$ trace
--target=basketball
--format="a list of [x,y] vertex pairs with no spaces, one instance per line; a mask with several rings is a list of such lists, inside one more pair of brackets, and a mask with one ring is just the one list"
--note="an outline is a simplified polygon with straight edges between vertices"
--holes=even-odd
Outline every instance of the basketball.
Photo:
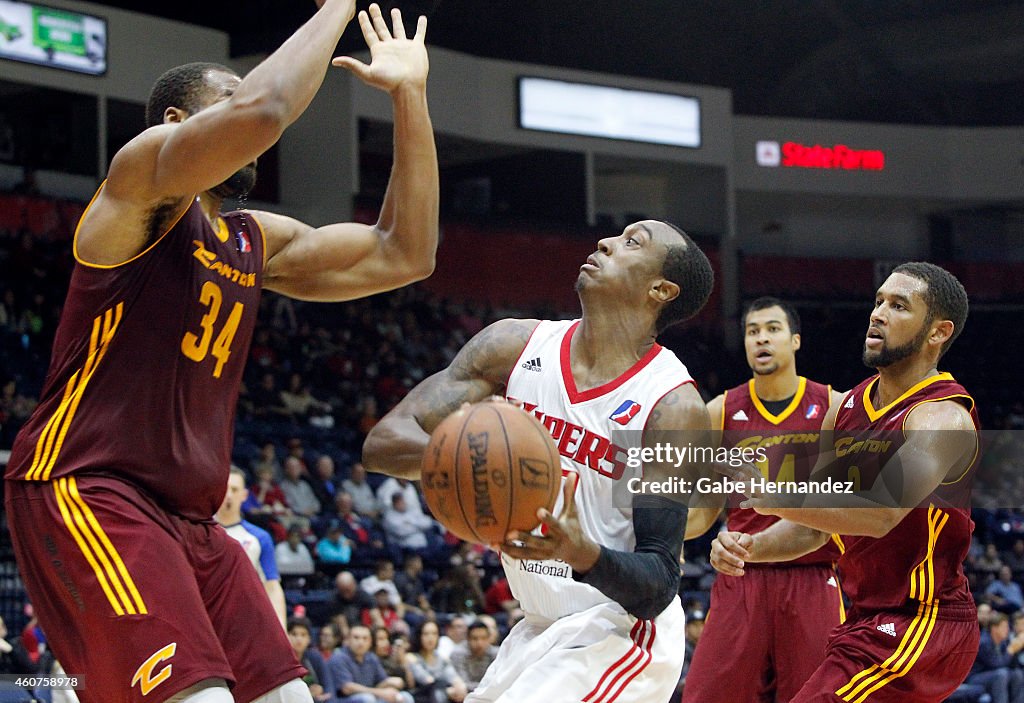
[[433,432],[424,455],[421,480],[424,497],[435,517],[453,533],[464,540],[485,544],[502,543],[510,530],[530,531],[539,524],[536,514],[539,508],[553,509],[560,485],[561,470],[558,451],[549,433],[537,419],[517,406],[499,401],[484,401],[459,410],[445,419]]

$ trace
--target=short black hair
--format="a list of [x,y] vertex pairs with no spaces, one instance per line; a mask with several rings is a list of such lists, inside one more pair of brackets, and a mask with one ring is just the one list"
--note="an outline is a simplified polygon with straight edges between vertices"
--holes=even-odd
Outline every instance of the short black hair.
[[927,324],[937,319],[950,320],[954,325],[953,334],[943,345],[940,351],[940,357],[946,353],[953,342],[961,333],[965,325],[969,309],[968,296],[963,286],[955,276],[940,266],[926,262],[907,262],[896,267],[892,273],[900,273],[919,279],[927,285],[923,296],[928,309]]
[[480,620],[475,620],[468,626],[467,631],[467,635],[475,630],[482,629],[490,633],[490,629],[487,624]]
[[789,329],[791,334],[800,334],[801,328],[801,323],[799,315],[795,307],[790,303],[771,296],[763,296],[749,303],[744,309],[741,319],[741,327],[744,329],[747,323],[747,318],[751,313],[773,307],[778,307],[783,310],[786,316]]
[[683,242],[669,245],[663,265],[661,275],[679,286],[680,292],[678,296],[663,307],[655,323],[658,335],[672,325],[682,322],[694,316],[703,308],[711,294],[714,283],[714,271],[706,255],[686,232],[674,224],[661,221],[682,236]]
[[305,628],[310,635],[312,635],[313,629],[312,623],[308,618],[302,617],[292,617],[287,620],[286,632],[291,633],[293,629],[300,627]]
[[206,85],[206,73],[213,71],[235,75],[234,71],[220,64],[208,62],[193,62],[170,69],[159,77],[153,86],[146,107],[146,128],[162,123],[164,114],[169,107],[176,107],[194,113],[198,108],[198,99],[201,91]]

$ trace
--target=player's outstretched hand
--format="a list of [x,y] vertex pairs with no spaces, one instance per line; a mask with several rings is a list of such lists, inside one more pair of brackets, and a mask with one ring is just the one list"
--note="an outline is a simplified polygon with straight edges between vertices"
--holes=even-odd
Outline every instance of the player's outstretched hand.
[[750,549],[753,543],[752,535],[738,532],[721,531],[712,543],[710,563],[720,573],[733,576],[744,576],[744,567],[747,559],[751,556]]
[[396,8],[391,11],[393,31],[389,29],[377,3],[370,5],[369,12],[361,11],[358,16],[359,24],[371,55],[371,61],[369,65],[351,57],[338,57],[332,60],[332,64],[349,70],[369,85],[392,94],[404,86],[424,87],[429,68],[425,42],[427,20],[425,16],[419,16],[415,35],[411,40],[407,37],[400,10]]
[[585,572],[590,570],[600,555],[600,546],[588,539],[584,534],[580,525],[575,505],[575,491],[579,480],[578,475],[572,474],[571,479],[567,479],[563,487],[563,510],[557,519],[551,512],[543,508],[539,509],[537,514],[544,528],[545,534],[539,536],[522,532],[510,532],[501,547],[502,551],[515,558],[527,560],[561,560],[569,564],[576,571]]

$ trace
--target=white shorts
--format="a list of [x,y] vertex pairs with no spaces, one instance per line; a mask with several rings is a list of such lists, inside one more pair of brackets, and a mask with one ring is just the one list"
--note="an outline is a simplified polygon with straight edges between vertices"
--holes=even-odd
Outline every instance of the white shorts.
[[683,665],[685,646],[685,619],[678,597],[654,620],[638,620],[614,603],[601,604],[584,611],[563,617],[553,622],[529,618],[518,623],[510,632],[477,689],[464,700],[468,703],[667,703],[675,690]]

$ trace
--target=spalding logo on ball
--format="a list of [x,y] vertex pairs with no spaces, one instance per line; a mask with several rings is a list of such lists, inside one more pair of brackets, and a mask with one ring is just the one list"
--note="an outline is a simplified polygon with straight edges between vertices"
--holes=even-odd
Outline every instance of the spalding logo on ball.
[[436,518],[450,531],[464,540],[487,544],[501,543],[511,530],[529,532],[539,524],[536,513],[541,506],[552,511],[560,487],[561,469],[558,451],[549,433],[537,419],[517,406],[499,401],[484,401],[455,412],[440,423],[431,436],[423,460],[421,484],[425,500]]

